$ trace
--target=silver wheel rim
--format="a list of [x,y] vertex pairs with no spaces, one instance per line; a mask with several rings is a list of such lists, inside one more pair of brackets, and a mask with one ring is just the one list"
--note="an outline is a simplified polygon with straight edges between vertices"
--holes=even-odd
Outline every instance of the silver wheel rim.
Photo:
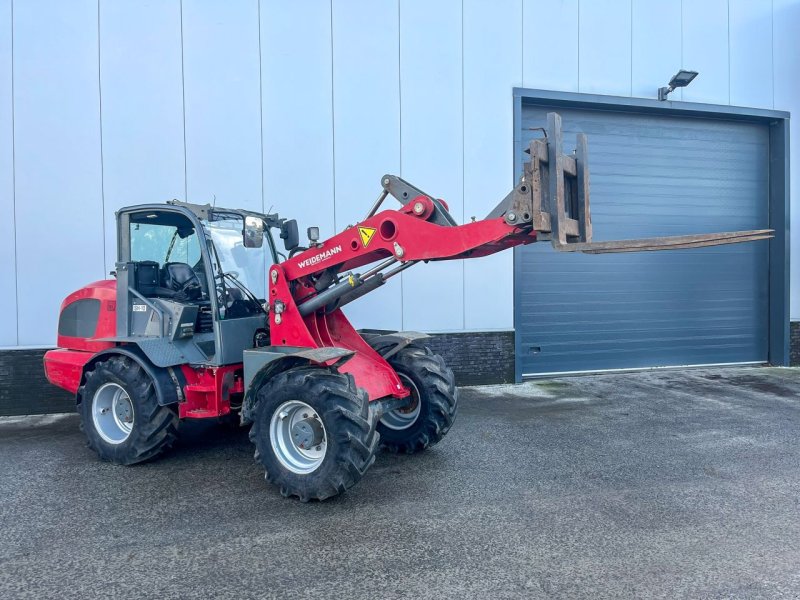
[[[280,463],[291,472],[299,474],[307,474],[316,470],[323,463],[327,449],[327,433],[320,417],[316,410],[306,403],[296,400],[292,400],[284,403],[278,407],[273,414],[270,425],[270,439],[273,451]],[[300,422],[307,419],[316,419],[322,431],[322,441],[312,447],[304,448],[298,445],[292,433],[294,427]]]
[[389,429],[398,430],[403,430],[412,426],[417,420],[421,411],[420,393],[415,383],[409,377],[402,373],[398,373],[398,376],[411,391],[411,395],[414,403],[411,409],[395,409],[384,414],[381,418],[380,422]]
[[108,443],[114,445],[120,444],[127,440],[133,429],[135,415],[133,405],[127,391],[116,383],[106,383],[96,391],[92,400],[92,416],[95,429],[102,439]]

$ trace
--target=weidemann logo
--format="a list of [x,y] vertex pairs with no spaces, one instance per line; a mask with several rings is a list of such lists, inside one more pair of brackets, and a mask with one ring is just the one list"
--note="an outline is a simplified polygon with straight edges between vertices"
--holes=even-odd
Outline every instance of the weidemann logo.
[[314,265],[336,254],[340,253],[342,249],[341,245],[339,245],[314,256],[308,258],[302,261],[298,262],[298,268],[303,268]]

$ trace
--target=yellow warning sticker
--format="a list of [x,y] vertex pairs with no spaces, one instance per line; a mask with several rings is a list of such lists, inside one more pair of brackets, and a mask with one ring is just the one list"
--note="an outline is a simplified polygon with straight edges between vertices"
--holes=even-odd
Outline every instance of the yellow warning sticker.
[[365,248],[368,246],[376,231],[376,228],[358,226],[358,230],[361,238],[362,243]]

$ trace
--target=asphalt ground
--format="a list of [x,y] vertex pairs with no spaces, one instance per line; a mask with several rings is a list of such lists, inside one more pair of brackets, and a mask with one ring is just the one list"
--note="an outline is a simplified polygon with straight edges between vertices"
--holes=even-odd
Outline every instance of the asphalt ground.
[[85,446],[76,415],[0,419],[0,598],[587,598],[800,598],[800,371],[791,369],[734,368],[590,376],[508,386],[461,389],[460,413],[450,434],[437,446],[415,457],[381,454],[364,479],[344,496],[327,502],[305,504],[284,498],[264,481],[245,431],[194,422],[184,429],[181,444],[166,457],[149,464],[126,468],[100,462]]

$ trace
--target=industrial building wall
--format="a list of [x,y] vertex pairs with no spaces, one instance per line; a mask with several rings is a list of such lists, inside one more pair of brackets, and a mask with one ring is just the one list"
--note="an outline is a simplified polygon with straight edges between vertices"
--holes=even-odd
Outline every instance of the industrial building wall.
[[[114,211],[123,205],[174,198],[277,211],[297,218],[302,228],[318,223],[324,237],[362,217],[379,191],[380,175],[394,172],[448,201],[457,220],[482,217],[511,186],[513,173],[513,86],[651,98],[681,66],[700,71],[700,77],[672,99],[784,109],[800,109],[800,3],[795,0],[491,0],[305,0],[239,0],[223,2],[205,0],[0,0],[0,290],[0,348],[35,347],[53,345],[58,305],[68,292],[107,275],[115,260]],[[353,305],[349,312],[358,325],[442,331],[511,329],[512,325],[512,252],[483,259],[418,267]],[[799,256],[792,260],[792,316],[800,319]],[[792,156],[792,175],[798,175],[798,152]],[[800,222],[793,209],[792,230]]]

